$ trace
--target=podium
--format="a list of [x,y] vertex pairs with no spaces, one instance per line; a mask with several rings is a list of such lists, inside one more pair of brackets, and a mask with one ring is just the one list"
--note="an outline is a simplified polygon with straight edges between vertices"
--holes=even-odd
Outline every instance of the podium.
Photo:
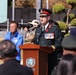
[[22,58],[23,56],[22,60],[23,59],[22,63],[23,61],[23,65],[25,65],[32,68],[34,73],[34,75],[48,75],[48,53],[52,53],[53,49],[52,51],[52,48],[48,47],[42,47],[38,45],[29,43],[28,44],[24,44],[19,46],[19,48],[23,51]]

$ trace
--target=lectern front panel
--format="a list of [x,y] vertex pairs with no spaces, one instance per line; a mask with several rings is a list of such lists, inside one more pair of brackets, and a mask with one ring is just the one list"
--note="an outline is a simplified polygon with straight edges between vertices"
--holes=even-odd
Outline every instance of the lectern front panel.
[[32,67],[33,71],[34,71],[34,75],[39,75],[39,51],[35,50],[23,50],[23,65],[25,65],[29,67]]

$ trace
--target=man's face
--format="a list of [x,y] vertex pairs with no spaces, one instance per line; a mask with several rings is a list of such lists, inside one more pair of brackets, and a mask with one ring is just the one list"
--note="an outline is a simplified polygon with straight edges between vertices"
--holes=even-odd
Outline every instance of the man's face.
[[48,22],[50,18],[50,16],[40,16],[40,21],[42,25],[46,25]]
[[14,33],[15,32],[17,31],[17,25],[15,23],[11,23],[10,26],[10,32]]

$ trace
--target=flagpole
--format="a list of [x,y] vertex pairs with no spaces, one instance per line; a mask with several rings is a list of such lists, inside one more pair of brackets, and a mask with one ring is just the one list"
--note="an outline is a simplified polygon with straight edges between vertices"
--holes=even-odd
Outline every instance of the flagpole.
[[42,9],[42,0],[36,0],[36,19],[39,20],[39,13],[38,11],[41,7]]
[[49,8],[48,5],[48,0],[46,0],[46,8],[48,9]]
[[12,0],[12,21],[14,21],[15,13],[15,0]]

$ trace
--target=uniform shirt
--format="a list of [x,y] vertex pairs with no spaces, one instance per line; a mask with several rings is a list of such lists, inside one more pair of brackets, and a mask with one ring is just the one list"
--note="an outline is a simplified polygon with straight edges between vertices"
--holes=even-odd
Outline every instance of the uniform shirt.
[[45,26],[45,31],[47,27],[48,27],[49,23],[48,22]]
[[5,39],[11,40],[11,41],[15,43],[17,52],[18,52],[18,54],[16,58],[19,62],[21,58],[20,55],[20,50],[19,45],[22,45],[23,43],[23,38],[18,32],[17,30],[16,32],[13,36],[12,33],[10,31],[8,32],[7,33],[5,37]]

